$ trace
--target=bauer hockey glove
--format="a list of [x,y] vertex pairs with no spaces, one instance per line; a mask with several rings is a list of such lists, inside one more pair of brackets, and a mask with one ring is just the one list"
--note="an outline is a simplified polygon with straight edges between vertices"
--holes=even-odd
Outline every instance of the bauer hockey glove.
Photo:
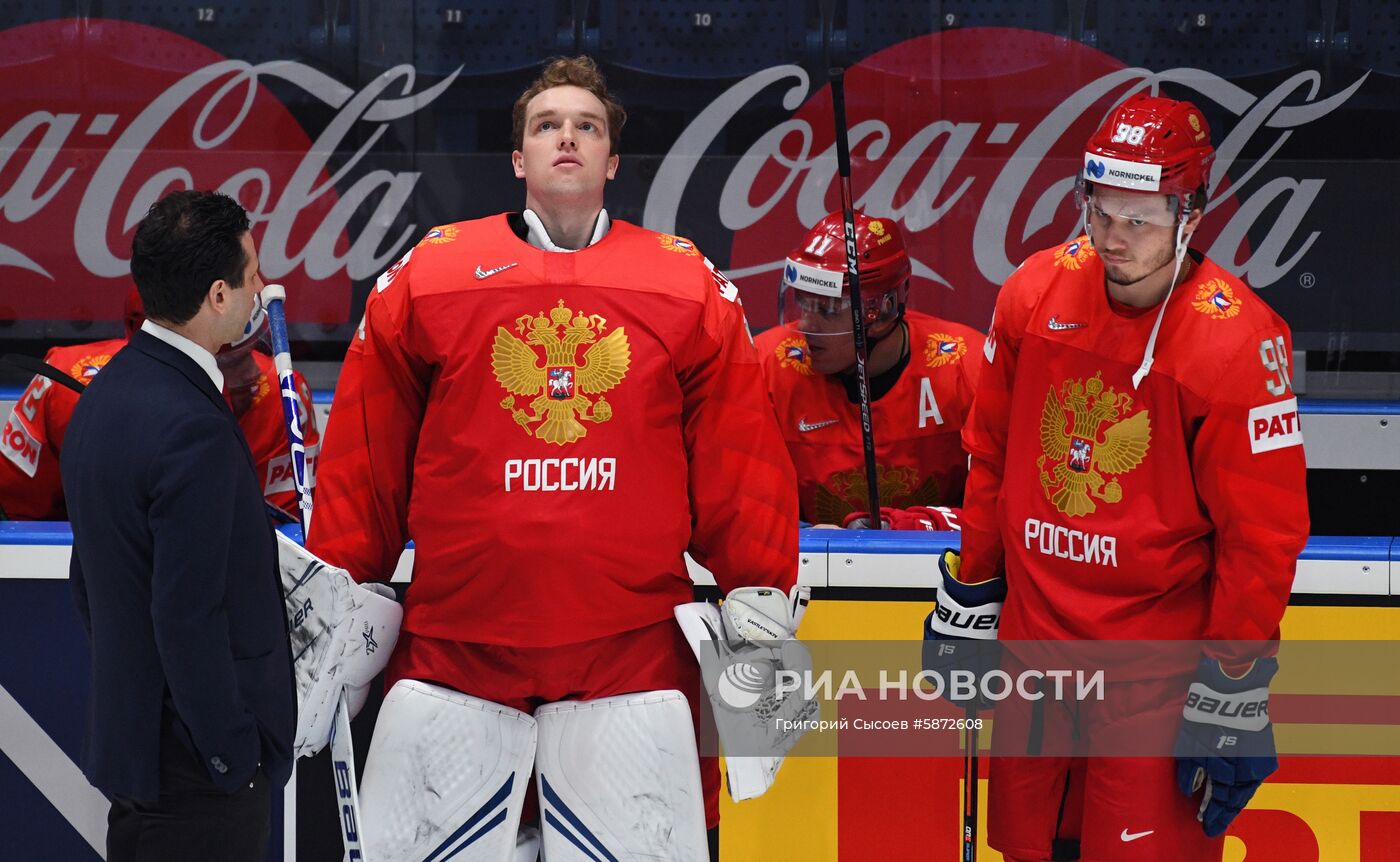
[[[915,506],[904,509],[896,509],[889,507],[881,507],[881,518],[884,528],[895,530],[934,531],[960,531],[961,510],[956,508]],[[870,521],[868,512],[853,512],[844,519],[843,527],[847,529],[870,529]]]
[[1262,783],[1278,766],[1272,728],[1268,713],[1268,685],[1278,669],[1277,658],[1263,658],[1255,660],[1241,677],[1227,674],[1216,659],[1203,659],[1189,690],[1173,755],[1177,758],[1177,781],[1179,789],[1190,797],[1203,790],[1197,816],[1207,837],[1222,835]]
[[924,626],[923,666],[926,671],[937,674],[944,684],[943,697],[959,705],[968,706],[970,701],[979,709],[990,709],[991,703],[978,692],[973,696],[961,695],[954,685],[956,679],[968,680],[968,673],[979,682],[988,671],[998,668],[1000,663],[1000,645],[997,641],[1001,608],[1006,596],[1006,582],[1004,576],[973,584],[959,582],[960,554],[947,548],[938,560],[941,579],[936,606],[926,619]]

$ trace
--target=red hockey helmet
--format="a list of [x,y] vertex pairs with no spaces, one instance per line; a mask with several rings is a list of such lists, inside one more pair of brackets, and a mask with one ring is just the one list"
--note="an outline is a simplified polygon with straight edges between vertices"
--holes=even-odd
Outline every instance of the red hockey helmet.
[[[779,296],[779,319],[781,323],[818,320],[811,330],[817,334],[844,334],[850,332],[850,305],[845,248],[844,214],[836,210],[812,227],[785,262]],[[893,220],[876,218],[857,211],[854,215],[861,295],[867,324],[896,319],[902,314],[907,298],[911,267],[899,227]]]
[[1138,93],[1118,105],[1087,143],[1080,183],[1112,186],[1135,191],[1156,192],[1176,196],[1184,215],[1193,205],[1202,206],[1205,200],[1193,200],[1191,196],[1207,183],[1210,165],[1215,154],[1210,142],[1210,130],[1201,112],[1192,103]]

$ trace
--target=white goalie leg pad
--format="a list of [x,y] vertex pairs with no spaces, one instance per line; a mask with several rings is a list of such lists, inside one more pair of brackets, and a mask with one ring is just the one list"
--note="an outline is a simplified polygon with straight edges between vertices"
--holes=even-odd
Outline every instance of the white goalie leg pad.
[[381,707],[360,786],[361,832],[370,862],[512,862],[517,859],[517,838],[523,802],[535,755],[536,721],[524,712],[420,681],[403,679],[393,686]]
[[708,862],[708,853],[703,796],[694,728],[688,701],[680,691],[668,690],[541,706],[534,714],[540,728],[536,763],[544,857],[549,862],[586,862],[642,860],[649,862]]
[[383,670],[397,640],[404,610],[386,585],[356,583],[345,570],[331,566],[279,532],[277,536],[279,565],[287,615],[298,700],[298,721],[293,752],[296,757],[313,755],[327,744],[341,687],[351,691],[352,717],[365,702],[366,686]]

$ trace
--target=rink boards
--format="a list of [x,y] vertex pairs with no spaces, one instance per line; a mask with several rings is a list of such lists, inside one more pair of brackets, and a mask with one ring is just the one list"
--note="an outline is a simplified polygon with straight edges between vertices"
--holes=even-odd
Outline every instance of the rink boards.
[[[71,536],[67,523],[0,525],[0,754],[0,833],[12,840],[16,860],[90,860],[105,833],[105,802],[78,773],[88,649],[66,585]],[[790,757],[773,790],[763,798],[735,806],[723,797],[723,862],[952,859],[960,825],[961,761],[957,759]],[[1288,758],[1229,834],[1225,862],[1253,859],[1379,862],[1400,856],[1400,758]],[[934,553],[955,534],[863,534],[805,530],[799,557],[800,578],[817,592],[801,634],[811,640],[874,640],[916,638],[932,597]],[[1283,630],[1289,639],[1394,639],[1400,636],[1400,542],[1387,537],[1314,537],[1299,562]],[[1305,441],[1309,468],[1328,470],[1400,470],[1400,403],[1311,401],[1300,404],[1308,430]],[[293,801],[283,804],[270,859],[320,859],[333,840],[329,800],[321,805],[315,791],[302,788],[300,817]],[[413,552],[407,549],[393,578],[399,584],[410,582]],[[319,427],[325,427],[331,393],[317,392]],[[714,584],[707,571],[691,567],[697,585]],[[0,413],[6,413],[17,392],[0,392]],[[303,762],[298,774],[317,773],[321,764]],[[984,847],[979,859],[996,860],[1000,856]]]
[[[961,828],[962,764],[960,759],[846,758],[788,758],[773,789],[765,797],[736,805],[721,796],[723,859],[727,862],[762,862],[773,838],[763,836],[764,830],[779,830],[786,858],[808,860],[951,860],[957,858],[957,837]],[[1280,768],[1228,832],[1224,862],[1267,860],[1291,862],[1392,862],[1400,851],[1400,759],[1373,757],[1329,758],[1282,758]],[[1387,597],[1321,596],[1297,592],[1282,622],[1285,639],[1393,639],[1400,631],[1400,609]],[[825,600],[814,602],[802,629],[804,638],[875,640],[903,637],[920,627],[929,605],[923,601]],[[1300,560],[1296,585],[1334,566],[1340,571],[1358,561],[1317,557],[1320,549],[1310,548],[1309,559]],[[983,841],[978,860],[1001,860]],[[1318,602],[1367,602],[1382,606],[1312,605]],[[987,799],[985,756],[979,798]],[[979,836],[986,835],[984,802]],[[1394,667],[1377,670],[1394,675]]]
[[[105,833],[105,802],[78,773],[88,649],[66,584],[71,535],[66,524],[0,524],[0,605],[5,623],[0,629],[0,753],[1,833],[19,860],[90,860]],[[961,761],[955,758],[864,758],[790,757],[770,794],[742,805],[724,804],[723,855],[724,861],[951,859],[960,821]],[[1289,758],[1230,833],[1226,862],[1250,859],[1303,860],[1384,860],[1400,842],[1400,760],[1389,758]],[[817,592],[801,634],[812,641],[916,639],[932,593],[935,554],[957,534],[858,534],[825,530],[804,530],[800,556],[801,579]],[[1292,603],[1284,619],[1284,637],[1291,639],[1389,639],[1400,629],[1400,543],[1390,538],[1314,538],[1298,564]],[[291,860],[298,856],[294,825],[287,828],[269,858]],[[411,579],[411,549],[401,564],[396,580]],[[296,824],[295,804],[283,804],[280,819]],[[324,819],[327,810],[318,806],[301,818]],[[710,579],[699,568],[692,570],[699,585]],[[303,836],[301,856],[313,857]],[[988,850],[979,859],[998,859]]]

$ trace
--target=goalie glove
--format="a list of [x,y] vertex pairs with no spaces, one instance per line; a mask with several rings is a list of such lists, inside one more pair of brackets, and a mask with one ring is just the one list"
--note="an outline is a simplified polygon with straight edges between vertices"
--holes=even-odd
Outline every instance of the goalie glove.
[[[881,518],[884,528],[893,530],[960,531],[961,510],[956,508],[915,506],[904,509],[881,507]],[[853,512],[844,519],[843,526],[847,529],[870,529],[870,521],[868,512]]]
[[943,697],[959,705],[987,709],[993,705],[979,693],[970,699],[955,696],[952,690],[956,679],[974,679],[980,683],[985,674],[1000,666],[1000,645],[997,641],[1001,608],[1006,596],[1006,582],[1003,576],[975,584],[959,582],[960,554],[952,549],[945,549],[938,562],[941,579],[935,607],[926,619],[924,626],[923,665],[925,670],[937,674],[945,683]]
[[277,532],[279,564],[287,614],[298,702],[298,719],[294,744],[294,757],[310,756],[318,752],[329,740],[341,689],[347,690],[352,719],[367,699],[369,685],[385,666],[397,640],[403,612],[391,588],[383,584],[357,584],[345,570],[328,565],[294,541]]
[[[800,724],[818,717],[819,703],[803,697],[812,662],[808,650],[794,636],[811,590],[799,585],[788,595],[768,587],[744,587],[731,591],[720,608],[703,601],[676,606],[675,615],[701,666],[702,681],[713,709],[718,734],[726,752],[725,762],[730,793],[735,802],[759,796],[771,786],[783,759],[806,730]],[[797,690],[778,696],[779,674],[796,674],[804,682]]]
[[1268,685],[1278,669],[1277,658],[1257,658],[1243,675],[1231,676],[1214,659],[1203,659],[1189,690],[1174,751],[1177,761],[1177,787],[1189,797],[1202,792],[1197,816],[1207,837],[1222,835],[1265,779],[1278,768],[1274,739],[1268,712]]

